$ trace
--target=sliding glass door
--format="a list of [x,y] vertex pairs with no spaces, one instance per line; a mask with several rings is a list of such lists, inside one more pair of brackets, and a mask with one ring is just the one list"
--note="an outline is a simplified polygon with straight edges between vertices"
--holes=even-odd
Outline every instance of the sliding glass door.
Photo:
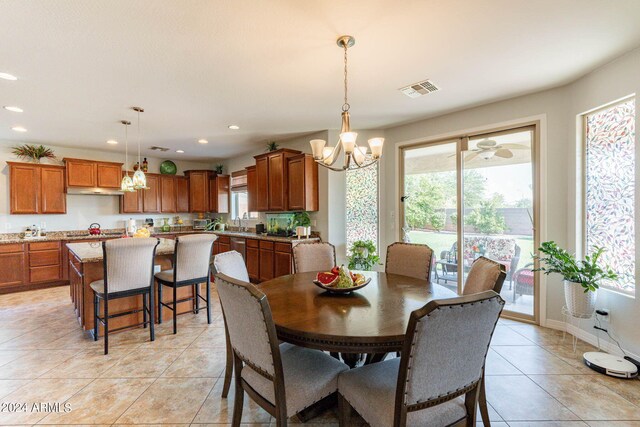
[[403,216],[403,237],[405,241],[428,244],[434,251],[431,280],[459,292],[463,290],[466,276],[474,260],[482,255],[504,265],[507,275],[501,294],[507,303],[505,310],[513,316],[533,320],[537,318],[537,278],[533,271],[532,254],[536,244],[535,226],[537,219],[535,152],[535,125],[479,135],[471,135],[440,142],[402,148],[402,190],[401,209]]

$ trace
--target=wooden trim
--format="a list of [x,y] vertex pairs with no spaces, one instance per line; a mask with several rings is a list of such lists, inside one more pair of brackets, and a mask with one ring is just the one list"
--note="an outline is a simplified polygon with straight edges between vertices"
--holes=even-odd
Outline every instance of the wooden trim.
[[254,156],[254,159],[258,159],[267,157],[271,155],[275,155],[283,153],[289,153],[295,155],[300,154],[303,152],[302,151],[291,149],[286,148],[282,148],[280,149],[268,152],[258,155]]
[[72,158],[70,158],[66,157],[62,159],[63,162],[70,161],[79,162],[92,163],[96,163],[109,164],[123,166],[124,164],[125,163],[117,162],[112,162],[108,161],[84,159]]

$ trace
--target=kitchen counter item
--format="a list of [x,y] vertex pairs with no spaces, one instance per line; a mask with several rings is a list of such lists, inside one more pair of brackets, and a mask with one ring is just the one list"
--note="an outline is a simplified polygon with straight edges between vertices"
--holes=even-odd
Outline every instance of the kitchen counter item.
[[88,230],[90,235],[100,235],[101,233],[101,229],[100,224],[96,223],[92,223],[89,227]]
[[257,223],[255,227],[256,229],[256,234],[263,234],[265,231],[265,225],[262,223]]

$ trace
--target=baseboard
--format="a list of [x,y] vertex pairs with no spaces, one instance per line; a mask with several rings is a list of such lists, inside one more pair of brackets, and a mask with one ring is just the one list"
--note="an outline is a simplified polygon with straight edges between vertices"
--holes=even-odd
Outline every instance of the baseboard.
[[[546,319],[545,326],[551,329],[565,331],[581,340],[586,342],[594,346],[598,347],[598,337],[594,334],[588,332],[574,325],[563,322],[558,320]],[[600,337],[600,346],[601,350],[611,354],[622,356],[623,354],[616,344],[608,340],[608,337]],[[624,350],[627,355],[637,360],[640,360],[639,356],[625,349]]]

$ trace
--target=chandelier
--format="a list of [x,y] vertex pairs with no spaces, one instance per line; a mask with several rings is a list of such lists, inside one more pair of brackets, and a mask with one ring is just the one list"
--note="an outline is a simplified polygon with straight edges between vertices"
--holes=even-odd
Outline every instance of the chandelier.
[[126,192],[134,192],[136,191],[134,187],[132,179],[129,175],[127,167],[128,167],[128,127],[132,122],[125,120],[120,121],[125,127],[125,174],[122,179],[121,184],[121,191]]
[[137,112],[137,125],[138,147],[138,168],[135,172],[132,179],[133,185],[134,190],[144,190],[148,189],[147,184],[146,177],[142,169],[142,165],[140,159],[140,148],[141,144],[140,133],[140,113],[144,112],[144,109],[139,107],[132,107],[132,111],[133,110]]
[[[320,165],[334,171],[343,171],[353,168],[363,168],[374,164],[378,162],[382,155],[384,139],[379,137],[369,139],[368,142],[370,153],[366,146],[358,146],[356,141],[357,137],[357,133],[352,131],[350,127],[350,105],[348,102],[348,67],[347,54],[348,48],[355,44],[355,39],[351,36],[346,35],[337,38],[337,45],[344,49],[344,101],[341,114],[342,120],[342,124],[339,139],[335,147],[327,146],[326,140],[316,139],[310,141],[314,160]],[[342,150],[344,150],[344,159],[341,167],[334,167]]]

